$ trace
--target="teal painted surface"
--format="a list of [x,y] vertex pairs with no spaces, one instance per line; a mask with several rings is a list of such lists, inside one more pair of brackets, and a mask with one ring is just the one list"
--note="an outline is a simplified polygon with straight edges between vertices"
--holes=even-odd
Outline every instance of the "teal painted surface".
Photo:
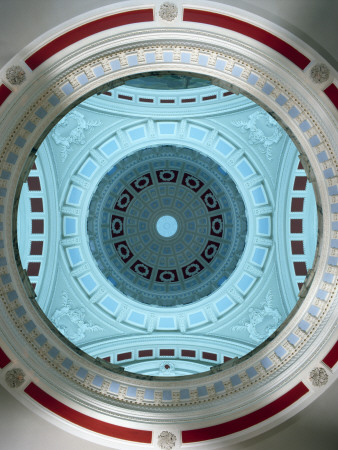
[[[242,356],[264,341],[284,320],[297,302],[298,284],[305,279],[294,274],[293,265],[301,256],[291,254],[290,240],[304,241],[304,254],[300,258],[311,268],[316,246],[317,222],[315,198],[311,184],[307,183],[305,191],[294,193],[293,186],[295,176],[304,176],[304,171],[298,169],[298,155],[295,147],[277,123],[271,122],[258,106],[244,97],[233,95],[222,97],[224,90],[204,83],[199,87],[190,79],[189,90],[173,88],[168,79],[156,80],[144,77],[112,90],[112,96],[99,95],[88,99],[74,109],[81,115],[66,118],[62,144],[56,142],[53,132],[48,135],[38,153],[37,166],[43,191],[31,194],[25,184],[22,192],[18,215],[18,243],[23,267],[27,268],[28,262],[41,262],[41,277],[31,277],[31,281],[37,284],[37,298],[49,318],[66,306],[68,313],[61,321],[66,336],[77,336],[76,345],[96,357],[110,357],[117,364],[117,354],[134,350],[133,359],[124,364],[132,371],[156,375],[184,375],[206,370],[215,363],[202,361],[202,351],[217,353],[217,358]],[[99,264],[91,266],[92,251],[89,247],[86,221],[90,199],[104,173],[114,176],[121,158],[142,149],[160,145],[172,145],[188,147],[216,159],[215,173],[230,173],[238,187],[248,212],[248,236],[244,252],[237,272],[227,273],[219,280],[220,294],[200,300],[192,305],[176,305],[169,312],[155,304],[144,305],[120,294],[115,287],[116,281],[110,272],[99,278]],[[160,357],[158,352],[165,341],[165,348],[174,348],[176,356],[170,360],[170,373],[163,372],[161,364],[168,359]],[[44,219],[45,234],[33,236],[28,219]],[[304,196],[304,211],[297,215],[290,211],[291,197]],[[43,198],[44,213],[32,213],[29,199],[33,196]],[[295,217],[303,219],[304,230],[299,234],[290,234],[290,220]],[[43,255],[30,255],[31,240],[42,240],[44,245]],[[153,348],[154,354],[145,361],[138,360],[137,351]],[[196,352],[196,358],[182,358],[180,352],[185,347]],[[166,51],[163,61],[171,61],[174,53]],[[149,239],[145,245],[150,257],[154,257]],[[153,98],[153,103],[142,104],[138,98]],[[51,242],[57,241],[57,255],[53,255]],[[226,62],[218,59],[217,68],[224,70]],[[196,98],[194,103],[182,103],[182,98]],[[161,99],[174,99],[174,104],[161,104]],[[195,243],[193,239],[186,243],[193,253]],[[119,94],[130,96],[132,100],[118,99]],[[299,127],[305,132],[309,124],[303,122]],[[116,384],[109,388],[115,393],[120,387]],[[266,133],[275,132],[273,143]],[[252,73],[248,83],[258,82]],[[293,346],[297,339],[291,334],[289,339]],[[201,99],[216,95],[216,99],[205,101]],[[293,109],[288,112],[293,118],[298,112]],[[300,327],[307,330],[308,324],[301,322]],[[136,62],[134,56],[127,62],[131,65]],[[248,376],[257,376],[253,367]],[[70,94],[69,87],[65,86],[65,94]],[[146,394],[152,399],[154,393],[150,391]],[[182,78],[179,87],[188,81]],[[310,314],[316,315],[318,311],[312,309]],[[226,231],[225,239],[232,238]],[[311,144],[318,145],[315,137]],[[142,83],[133,88],[132,83]],[[78,82],[86,82],[82,76]],[[94,111],[100,111],[99,118]],[[202,58],[198,63],[204,65]]]

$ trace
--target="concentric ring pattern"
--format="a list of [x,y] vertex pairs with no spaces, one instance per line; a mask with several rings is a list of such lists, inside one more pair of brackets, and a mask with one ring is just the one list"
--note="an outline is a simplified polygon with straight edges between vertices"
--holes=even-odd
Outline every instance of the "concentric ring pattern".
[[211,159],[194,150],[167,145],[144,149],[127,157],[114,166],[101,180],[91,200],[87,224],[89,243],[93,255],[101,271],[119,291],[141,302],[161,306],[175,306],[194,302],[214,292],[233,272],[244,249],[247,227],[244,203],[233,181],[227,173]]

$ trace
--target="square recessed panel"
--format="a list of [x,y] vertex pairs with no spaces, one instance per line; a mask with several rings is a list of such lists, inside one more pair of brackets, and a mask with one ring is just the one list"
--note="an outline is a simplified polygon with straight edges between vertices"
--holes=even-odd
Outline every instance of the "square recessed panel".
[[237,286],[242,293],[245,294],[249,291],[256,279],[252,276],[246,273],[245,272],[237,283]]
[[304,203],[304,198],[299,198],[293,197],[291,203],[291,212],[301,212],[303,211]]
[[42,219],[33,219],[32,222],[32,234],[43,234],[44,232],[44,220]]
[[31,208],[31,212],[43,212],[43,202],[42,198],[30,198]]
[[291,219],[290,224],[290,232],[293,233],[302,233],[303,231],[303,220],[301,219]]
[[31,255],[42,255],[43,247],[43,241],[31,241],[30,254]]
[[291,248],[292,254],[297,255],[295,254],[300,254],[300,255],[304,254],[304,245],[303,241],[299,240],[300,241],[293,241],[295,240],[291,241]]

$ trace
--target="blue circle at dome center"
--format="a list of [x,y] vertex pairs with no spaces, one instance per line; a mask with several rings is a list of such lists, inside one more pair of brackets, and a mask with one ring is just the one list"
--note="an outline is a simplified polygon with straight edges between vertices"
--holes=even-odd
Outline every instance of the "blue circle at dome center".
[[171,216],[167,215],[159,218],[156,224],[156,228],[158,232],[162,237],[167,237],[165,238],[171,237],[176,233],[178,226],[176,219]]

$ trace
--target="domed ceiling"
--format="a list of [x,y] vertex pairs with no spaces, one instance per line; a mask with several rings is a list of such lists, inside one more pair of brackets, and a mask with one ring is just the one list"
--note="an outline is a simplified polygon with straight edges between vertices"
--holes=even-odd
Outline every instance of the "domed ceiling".
[[231,177],[209,158],[194,150],[169,146],[160,146],[139,151],[123,159],[106,174],[100,182],[89,207],[88,228],[89,245],[100,269],[117,289],[135,299],[151,305],[170,306],[192,303],[210,294],[231,275],[243,251],[246,237],[246,218],[244,204]]
[[151,375],[177,376],[202,372],[212,366],[246,354],[266,340],[285,320],[297,303],[298,293],[314,259],[317,229],[316,205],[312,186],[308,181],[294,145],[286,133],[271,116],[249,99],[212,85],[208,80],[174,74],[150,75],[128,80],[126,84],[88,98],[63,117],[48,134],[41,146],[20,196],[17,230],[21,262],[35,290],[37,302],[50,320],[64,336],[89,354],[123,366],[129,371]]

